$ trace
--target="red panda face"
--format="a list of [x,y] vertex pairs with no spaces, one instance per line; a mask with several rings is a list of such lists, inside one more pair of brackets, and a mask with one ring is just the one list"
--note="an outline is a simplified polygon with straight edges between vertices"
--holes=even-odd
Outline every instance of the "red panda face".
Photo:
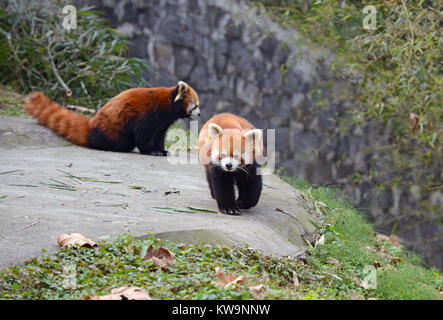
[[212,165],[220,166],[223,171],[230,172],[234,172],[237,170],[245,170],[244,166],[251,164],[254,162],[256,156],[263,151],[262,144],[261,130],[257,129],[251,130],[223,129],[212,122],[208,127],[209,132],[208,135],[211,145],[211,161]]
[[211,149],[211,160],[212,164],[216,164],[220,166],[223,170],[229,172],[233,172],[237,170],[240,166],[245,164],[242,155],[242,149],[244,149],[244,139],[240,131],[241,130],[231,130],[227,129],[222,131],[214,140]]
[[187,115],[192,119],[196,119],[200,114],[200,105],[198,96],[196,92],[189,86],[183,81],[179,81],[178,86],[178,91],[177,95],[174,100],[174,102],[181,100],[183,101],[183,107]]

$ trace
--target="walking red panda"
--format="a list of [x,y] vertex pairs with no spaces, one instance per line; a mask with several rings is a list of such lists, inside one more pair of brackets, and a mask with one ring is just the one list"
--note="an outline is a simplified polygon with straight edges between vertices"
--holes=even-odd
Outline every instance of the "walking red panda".
[[[199,146],[200,160],[204,164],[211,195],[216,200],[220,212],[225,214],[240,215],[240,209],[248,209],[255,206],[258,202],[262,191],[262,176],[256,172],[261,167],[257,160],[263,156],[263,146],[262,131],[256,128],[245,119],[229,113],[223,113],[214,116],[204,124],[199,135]],[[235,199],[235,184],[238,190],[238,200]]]
[[200,114],[200,107],[198,95],[193,89],[184,82],[180,81],[177,86],[166,88],[134,88],[122,92],[107,102],[92,119],[78,115],[63,108],[40,92],[36,91],[28,95],[25,101],[24,108],[27,112],[38,120],[39,124],[46,126],[75,144],[90,148],[110,151],[131,152],[136,146],[142,154],[161,156],[166,156],[165,143],[165,134],[170,125],[180,118],[197,118]]

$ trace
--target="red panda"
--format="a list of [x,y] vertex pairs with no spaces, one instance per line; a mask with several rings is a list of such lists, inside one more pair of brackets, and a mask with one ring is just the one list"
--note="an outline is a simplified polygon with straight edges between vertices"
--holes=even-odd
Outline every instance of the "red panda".
[[[217,202],[218,208],[221,213],[233,215],[240,215],[240,209],[248,209],[255,206],[258,202],[262,191],[262,176],[256,172],[261,166],[256,160],[260,159],[263,154],[263,143],[261,130],[257,129],[245,119],[229,113],[223,113],[214,116],[204,124],[199,135],[199,148],[200,160],[204,164],[211,195]],[[238,199],[235,199],[235,184],[238,190]]]
[[23,107],[27,112],[38,120],[39,124],[46,126],[75,144],[94,149],[123,152],[131,152],[136,146],[142,154],[161,156],[166,156],[165,143],[165,134],[170,125],[180,118],[190,117],[195,118],[200,115],[199,99],[197,93],[184,82],[180,81],[177,86],[166,88],[133,88],[122,92],[107,102],[97,113],[93,119],[78,115],[63,108],[40,92],[36,91],[29,94],[26,99]]

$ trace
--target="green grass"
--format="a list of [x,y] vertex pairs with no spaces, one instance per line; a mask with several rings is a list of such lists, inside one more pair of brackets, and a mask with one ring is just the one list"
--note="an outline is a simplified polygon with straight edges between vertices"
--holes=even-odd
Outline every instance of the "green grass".
[[314,249],[311,258],[311,262],[322,268],[328,268],[332,266],[325,264],[328,257],[332,257],[340,262],[342,270],[342,275],[353,274],[362,275],[365,266],[377,265],[377,288],[371,290],[377,299],[439,299],[443,297],[438,291],[442,284],[442,277],[436,268],[427,266],[422,258],[417,255],[402,248],[397,247],[388,241],[380,241],[374,236],[375,232],[372,226],[358,210],[353,207],[349,199],[333,188],[319,187],[314,187],[299,179],[289,178],[284,178],[287,182],[302,188],[307,198],[311,199],[314,205],[323,208],[324,217],[322,221],[321,231],[325,236],[324,245]]
[[26,114],[22,108],[22,105],[24,101],[24,96],[17,93],[11,88],[7,86],[0,85],[0,116],[26,116]]
[[[144,288],[153,299],[253,299],[255,294],[247,287],[264,284],[266,289],[265,299],[442,299],[442,295],[438,293],[443,279],[436,269],[425,267],[420,258],[404,249],[394,246],[391,242],[378,240],[372,227],[344,196],[332,188],[313,187],[299,179],[297,185],[303,185],[304,196],[322,216],[319,228],[325,240],[324,244],[309,248],[307,259],[303,261],[288,257],[273,256],[248,248],[229,248],[204,244],[182,246],[150,236],[143,240],[135,239],[128,235],[123,235],[110,242],[101,242],[97,249],[62,249],[53,255],[46,255],[24,261],[0,272],[0,299],[79,299],[88,295],[103,295],[120,286],[138,286]],[[175,253],[177,262],[163,271],[142,259],[143,254],[152,243],[156,248],[161,246]],[[235,289],[219,287],[212,282],[217,281],[215,267],[220,267],[223,271],[246,276],[246,281]],[[377,288],[365,289],[360,286],[365,266],[371,266],[377,263]],[[66,287],[66,266],[75,266],[76,287]]]

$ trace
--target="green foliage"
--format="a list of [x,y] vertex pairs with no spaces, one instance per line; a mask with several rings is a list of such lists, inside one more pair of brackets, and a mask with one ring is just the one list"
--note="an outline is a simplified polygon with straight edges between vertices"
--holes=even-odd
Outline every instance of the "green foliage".
[[[319,232],[325,237],[324,243],[309,248],[310,253],[305,262],[294,258],[268,255],[254,249],[237,247],[229,248],[204,244],[178,246],[173,242],[160,240],[150,236],[143,240],[137,240],[127,235],[119,236],[115,241],[99,243],[99,248],[61,249],[54,255],[46,255],[24,261],[0,272],[0,299],[79,299],[88,295],[103,295],[120,286],[137,286],[145,289],[153,299],[254,299],[254,294],[248,287],[264,283],[267,299],[363,299],[367,298],[386,299],[442,299],[438,292],[443,281],[437,270],[424,267],[422,259],[402,248],[396,247],[390,242],[376,239],[372,228],[351,204],[349,200],[334,189],[306,186],[303,190],[304,195],[322,215]],[[151,244],[155,247],[163,247],[175,253],[176,263],[169,266],[164,270],[154,267],[152,262],[142,260]],[[246,276],[245,282],[235,287],[222,287],[215,284],[218,280],[214,270],[219,266],[223,272]],[[377,265],[377,288],[361,288],[361,281],[365,276],[364,267]],[[66,266],[73,266],[75,286],[67,286]],[[336,263],[329,262],[331,258],[336,259]]]
[[[368,266],[376,266],[377,284],[376,289],[366,289],[366,293],[378,299],[442,299],[438,292],[443,282],[442,278],[435,268],[426,268],[422,259],[415,254],[397,246],[388,241],[381,241],[374,236],[375,232],[371,224],[367,222],[362,214],[353,207],[350,199],[335,189],[318,186],[307,186],[302,189],[306,198],[311,200],[314,206],[322,212],[320,232],[325,238],[324,245],[315,246],[309,261],[319,268],[323,268],[336,273],[341,277],[351,279],[357,277],[361,279],[365,277],[364,268]],[[337,266],[329,266],[326,261],[332,257],[340,263],[340,273],[337,273]],[[292,178],[284,178],[288,182],[301,180]]]
[[[328,0],[322,1],[304,1],[258,0],[257,4],[263,7],[279,22],[293,26],[306,38],[313,42],[329,48],[337,56],[331,68],[341,79],[351,79],[357,88],[354,98],[357,103],[352,105],[337,121],[337,128],[333,135],[347,134],[352,127],[365,125],[373,121],[381,124],[381,128],[393,128],[388,131],[390,135],[386,145],[367,147],[365,156],[377,154],[377,161],[366,162],[370,165],[369,170],[360,173],[355,183],[369,182],[374,184],[407,188],[415,184],[421,188],[423,196],[441,188],[443,180],[441,173],[443,154],[442,138],[443,130],[441,47],[443,40],[441,30],[441,1],[373,1],[369,2]],[[377,22],[375,30],[365,30],[362,25],[364,17],[363,8],[367,4],[374,5],[377,10]],[[418,118],[415,127],[410,127],[409,117],[413,112]],[[428,212],[433,210],[427,207]]]
[[25,112],[23,111],[22,107],[24,100],[23,96],[11,90],[11,88],[0,85],[0,115],[15,116],[25,116]]
[[[52,1],[49,6],[45,1],[31,0],[8,1],[8,6],[0,6],[0,83],[12,85],[25,94],[33,90],[41,90],[54,99],[65,99],[68,103],[76,105],[84,105],[98,108],[108,100],[125,89],[144,84],[142,72],[147,68],[141,60],[134,58],[126,58],[127,49],[127,43],[122,35],[109,27],[104,19],[99,16],[99,12],[86,8],[77,10],[77,30],[65,30],[62,26],[63,20],[66,15],[62,14],[62,2]],[[68,92],[72,92],[71,98]]]
[[[435,287],[436,287],[442,284],[441,278],[437,272],[430,272],[419,266],[400,264],[396,269],[382,270],[376,274],[378,275],[377,283],[377,290],[378,296],[382,299],[404,299],[408,300],[420,298],[421,299],[435,299]],[[416,285],[419,283],[423,285]]]
[[[354,292],[361,292],[349,278],[342,282],[330,276],[328,269],[321,269],[289,257],[270,256],[249,248],[227,248],[202,244],[198,245],[178,246],[174,243],[160,240],[151,236],[146,240],[137,240],[127,235],[122,235],[112,242],[101,242],[98,249],[63,249],[54,255],[47,255],[25,261],[0,272],[0,299],[79,299],[84,296],[109,294],[111,289],[121,286],[138,286],[144,288],[153,299],[253,299],[254,293],[247,287],[264,283],[266,290],[266,299],[349,299]],[[170,266],[164,271],[153,266],[151,262],[145,261],[141,258],[151,244],[164,247],[176,254],[177,263]],[[221,287],[213,283],[218,281],[215,270],[219,266],[223,271],[246,277],[246,282],[235,287]],[[66,286],[66,266],[74,266],[76,283],[74,287]],[[294,273],[297,277],[300,283],[294,286]]]

